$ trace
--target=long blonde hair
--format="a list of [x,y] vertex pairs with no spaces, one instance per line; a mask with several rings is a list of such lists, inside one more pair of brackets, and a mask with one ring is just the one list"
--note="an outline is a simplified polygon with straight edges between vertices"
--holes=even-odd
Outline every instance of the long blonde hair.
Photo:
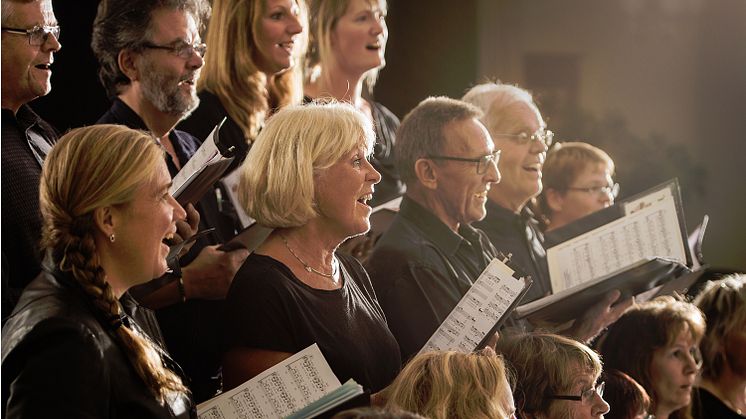
[[511,393],[503,359],[490,350],[468,354],[454,351],[430,352],[418,355],[409,362],[393,382],[385,391],[387,406],[400,408],[420,414],[433,419],[458,418],[488,419],[509,417],[512,412],[508,411],[510,403],[503,398]]
[[137,373],[158,401],[163,404],[168,399],[187,392],[180,378],[173,372],[164,366],[157,346],[146,336],[122,323],[122,308],[111,287],[102,268],[94,239],[96,227],[93,216],[94,210],[101,207],[126,204],[132,201],[138,189],[153,179],[158,164],[163,161],[163,151],[148,134],[117,125],[98,125],[73,130],[63,136],[47,156],[42,173],[40,187],[40,206],[43,219],[42,246],[51,252],[55,267],[64,272],[69,272],[115,329],[114,333]]
[[253,142],[262,126],[266,117],[275,110],[291,104],[299,104],[302,98],[302,56],[305,52],[307,25],[305,21],[307,15],[304,0],[296,0],[300,8],[304,31],[299,37],[301,53],[296,58],[295,65],[286,71],[273,75],[265,75],[257,66],[252,55],[256,49],[256,34],[265,6],[265,0],[214,0],[212,7],[212,14],[206,38],[206,42],[209,47],[197,86],[198,91],[207,90],[217,96],[229,115],[242,130],[248,143]]

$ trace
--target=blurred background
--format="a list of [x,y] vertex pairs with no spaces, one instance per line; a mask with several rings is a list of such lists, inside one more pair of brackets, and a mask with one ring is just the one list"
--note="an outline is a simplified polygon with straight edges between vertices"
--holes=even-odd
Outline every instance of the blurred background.
[[[444,95],[460,98],[471,85],[490,80],[514,83],[532,91],[548,124],[559,140],[584,140],[605,149],[615,161],[623,198],[675,177],[680,181],[688,231],[693,230],[707,213],[710,217],[703,250],[706,261],[713,266],[746,270],[746,50],[746,0],[389,0],[387,66],[380,74],[374,97],[401,117],[428,95]],[[110,106],[96,75],[96,62],[90,49],[90,31],[98,0],[52,0],[62,31],[62,49],[55,59],[52,94],[31,103],[35,110],[61,130],[93,123]]]

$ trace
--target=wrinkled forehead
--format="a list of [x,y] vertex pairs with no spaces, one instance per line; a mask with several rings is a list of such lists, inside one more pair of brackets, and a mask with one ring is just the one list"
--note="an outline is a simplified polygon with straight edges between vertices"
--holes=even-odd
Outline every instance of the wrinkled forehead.
[[51,0],[23,1],[13,1],[3,0],[2,5],[3,18],[2,24],[5,26],[14,26],[31,27],[36,25],[45,26],[56,26],[58,23],[54,14]]

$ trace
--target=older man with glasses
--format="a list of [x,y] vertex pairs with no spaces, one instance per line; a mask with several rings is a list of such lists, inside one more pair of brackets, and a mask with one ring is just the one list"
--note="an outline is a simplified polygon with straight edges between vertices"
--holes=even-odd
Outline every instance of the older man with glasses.
[[[503,180],[489,191],[486,218],[474,224],[486,233],[494,246],[501,252],[512,255],[512,261],[535,281],[524,299],[524,304],[552,293],[542,234],[537,221],[527,204],[542,191],[542,169],[548,148],[552,145],[554,134],[549,131],[530,93],[516,86],[503,84],[487,83],[472,87],[462,99],[480,108],[485,113],[481,119],[495,142],[497,148],[502,150],[500,169]],[[583,341],[588,341],[620,316],[632,303],[632,299],[621,300],[621,293],[615,289],[595,305],[588,308],[582,318],[577,319],[571,327],[559,330],[564,334]],[[528,327],[526,323],[518,323],[523,327]]]
[[398,341],[403,361],[418,352],[497,253],[484,233],[469,224],[485,217],[485,205],[490,188],[501,180],[497,165],[500,152],[494,145],[487,130],[479,121],[482,112],[467,103],[447,98],[437,97],[424,100],[405,117],[397,133],[397,168],[407,188],[400,210],[389,228],[381,237],[368,260],[367,268],[390,328]]
[[2,313],[3,323],[14,307],[22,290],[41,270],[40,250],[38,245],[41,235],[41,216],[39,208],[39,182],[43,161],[57,138],[56,132],[32,110],[28,103],[49,93],[51,89],[51,66],[54,60],[54,53],[61,49],[59,39],[60,31],[50,0],[29,1],[17,0],[2,0],[2,81],[1,85],[2,119]]

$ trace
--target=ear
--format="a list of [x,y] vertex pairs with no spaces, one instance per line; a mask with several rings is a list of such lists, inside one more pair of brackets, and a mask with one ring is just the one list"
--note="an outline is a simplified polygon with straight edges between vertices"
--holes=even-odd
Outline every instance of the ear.
[[547,206],[555,213],[562,211],[564,203],[564,196],[561,192],[557,190],[552,188],[545,189],[545,195]]
[[426,188],[432,190],[437,189],[438,184],[437,180],[438,180],[437,168],[432,160],[424,158],[420,158],[415,162],[414,169],[419,182]]
[[113,209],[107,206],[108,207],[101,207],[94,210],[93,216],[96,227],[106,237],[111,236],[114,232],[114,225],[115,223]]
[[118,64],[120,71],[126,75],[131,82],[137,81],[139,78],[139,73],[137,65],[137,53],[129,49],[124,49],[119,52],[117,58]]

